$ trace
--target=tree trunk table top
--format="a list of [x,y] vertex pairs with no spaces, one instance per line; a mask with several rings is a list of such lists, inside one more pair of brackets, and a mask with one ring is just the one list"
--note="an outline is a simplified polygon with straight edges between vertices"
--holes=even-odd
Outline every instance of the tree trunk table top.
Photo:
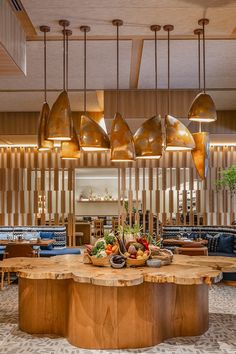
[[108,267],[98,267],[88,264],[83,264],[83,257],[79,255],[64,255],[47,258],[14,258],[6,259],[0,262],[0,269],[5,272],[9,271],[16,272],[21,278],[34,279],[72,279],[76,282],[81,283],[86,283],[103,286],[117,287],[132,286],[138,285],[144,282],[163,283],[172,283],[182,285],[188,285],[209,284],[220,281],[222,277],[222,272],[236,272],[236,259],[232,258],[222,257],[192,256],[174,255],[172,264],[158,268],[144,267],[115,269]]

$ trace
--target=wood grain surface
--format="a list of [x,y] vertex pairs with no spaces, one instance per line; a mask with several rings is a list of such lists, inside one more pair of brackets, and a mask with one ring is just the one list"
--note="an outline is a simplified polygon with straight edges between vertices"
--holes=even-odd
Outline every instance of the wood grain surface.
[[72,279],[78,283],[87,283],[102,286],[116,287],[135,286],[144,282],[171,283],[182,285],[205,284],[220,281],[222,272],[232,272],[236,271],[236,259],[232,258],[222,257],[192,256],[174,255],[172,264],[158,268],[145,267],[116,269],[104,267],[95,267],[89,264],[83,264],[83,257],[79,255],[63,255],[46,259],[42,258],[33,259],[25,258],[18,258],[6,259],[0,262],[0,269],[5,272],[10,271],[17,272],[21,278],[34,279]]
[[194,336],[203,334],[208,328],[209,319],[208,310],[208,285],[221,279],[221,271],[236,271],[236,259],[221,257],[208,257],[204,256],[194,257],[175,255],[171,265],[155,268],[150,267],[118,269],[96,267],[82,263],[82,256],[72,255],[66,255],[42,259],[31,259],[27,258],[7,259],[0,263],[0,270],[5,271],[16,271],[20,277],[19,282],[19,329],[32,334],[54,334],[66,337],[71,344],[81,348],[94,349],[107,349],[140,348],[155,345],[168,338],[180,336]]

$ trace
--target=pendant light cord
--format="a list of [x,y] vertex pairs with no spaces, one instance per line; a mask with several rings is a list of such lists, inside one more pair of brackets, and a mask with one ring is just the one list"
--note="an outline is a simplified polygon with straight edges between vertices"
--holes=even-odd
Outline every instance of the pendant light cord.
[[65,70],[66,62],[66,39],[65,28],[65,24],[63,27],[63,91],[67,90],[66,89],[66,74]]
[[87,108],[87,33],[85,29],[84,34],[84,113],[86,116]]
[[66,69],[66,81],[65,88],[66,86],[66,91],[68,91],[68,33],[66,30],[66,63],[65,61]]
[[47,53],[46,42],[46,30],[44,33],[44,101],[47,102],[47,72],[46,57]]
[[117,51],[116,55],[117,53],[117,81],[116,98],[116,110],[118,113],[119,103],[119,26],[117,23],[117,35],[116,42],[117,46],[116,46]]
[[168,96],[167,109],[169,115],[170,113],[170,30],[166,31],[168,32]]
[[156,116],[158,113],[158,106],[157,101],[158,97],[157,90],[157,30],[154,31],[155,35],[155,95],[156,105],[155,103],[156,109]]
[[198,83],[199,93],[201,90],[201,52],[200,37],[200,32],[198,32]]
[[205,94],[206,91],[206,80],[205,65],[205,23],[203,20],[203,26],[202,24],[203,30],[203,88]]
[[[200,39],[201,33],[202,32],[198,31],[198,59],[198,83],[199,93],[201,90],[201,46]],[[199,132],[201,132],[202,128],[201,122],[199,122]]]

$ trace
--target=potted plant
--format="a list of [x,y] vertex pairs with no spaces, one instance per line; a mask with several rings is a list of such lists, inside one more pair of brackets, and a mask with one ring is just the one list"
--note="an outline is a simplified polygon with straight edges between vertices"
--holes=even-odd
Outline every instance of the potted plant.
[[217,189],[226,188],[228,188],[232,198],[236,191],[236,165],[234,165],[229,168],[220,172],[220,177],[216,182]]

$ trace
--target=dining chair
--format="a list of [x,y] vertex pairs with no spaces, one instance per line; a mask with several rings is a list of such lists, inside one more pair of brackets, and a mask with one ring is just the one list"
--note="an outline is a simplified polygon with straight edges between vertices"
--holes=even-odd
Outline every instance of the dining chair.
[[104,223],[103,219],[96,219],[95,218],[94,223],[93,227],[94,225],[93,235],[95,238],[99,238],[103,236],[104,234]]
[[[37,250],[32,249],[32,246],[27,244],[7,244],[6,247],[5,252],[3,257],[4,259],[8,258],[23,257],[35,257],[39,256],[39,254]],[[10,285],[10,272],[3,272],[2,270],[1,275],[1,291],[4,287],[5,273],[7,273],[7,284]]]

